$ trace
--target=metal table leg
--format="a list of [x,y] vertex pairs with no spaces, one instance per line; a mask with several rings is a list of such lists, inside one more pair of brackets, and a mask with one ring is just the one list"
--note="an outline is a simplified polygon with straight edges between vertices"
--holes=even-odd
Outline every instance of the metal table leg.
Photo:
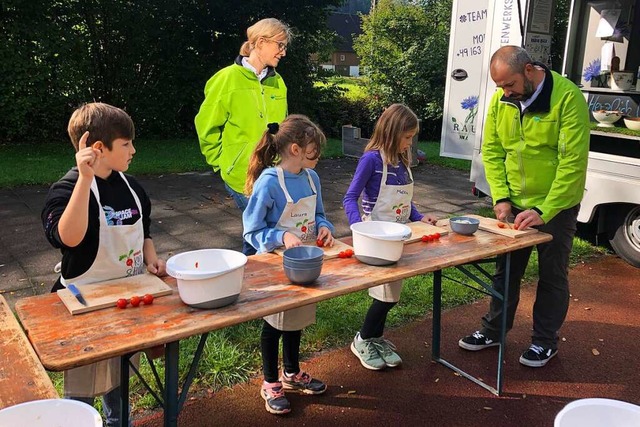
[[120,357],[120,399],[121,427],[128,427],[129,423],[129,361],[132,354],[128,354]]
[[165,405],[164,412],[164,427],[177,427],[179,393],[178,395],[178,385],[179,375],[178,371],[179,363],[179,341],[166,344],[165,349],[165,396],[164,401]]
[[[510,260],[511,255],[507,252],[506,257],[506,267],[504,293],[502,295],[495,291],[492,286],[482,281],[480,277],[472,273],[463,266],[455,267],[476,283],[486,289],[487,293],[502,301],[503,307],[501,325],[496,388],[493,387],[476,378],[450,363],[441,357],[440,353],[441,337],[442,287],[442,270],[434,271],[433,288],[432,359],[437,362],[453,370],[462,376],[477,384],[491,392],[499,396],[502,392],[503,382],[503,363],[506,345],[506,332],[508,292]],[[477,263],[472,263],[484,276],[489,277],[489,274],[477,265]]]

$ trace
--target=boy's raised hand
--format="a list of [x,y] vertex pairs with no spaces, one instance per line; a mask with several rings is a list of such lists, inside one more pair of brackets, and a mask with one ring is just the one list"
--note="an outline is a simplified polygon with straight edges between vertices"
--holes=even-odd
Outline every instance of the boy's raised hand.
[[99,163],[101,151],[91,146],[87,147],[87,141],[90,133],[86,131],[79,140],[78,152],[76,154],[76,161],[80,176],[87,178],[93,178],[95,174],[95,170]]

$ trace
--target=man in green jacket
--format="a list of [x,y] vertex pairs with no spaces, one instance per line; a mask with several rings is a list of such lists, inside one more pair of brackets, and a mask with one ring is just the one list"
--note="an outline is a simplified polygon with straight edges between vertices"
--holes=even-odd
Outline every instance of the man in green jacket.
[[[290,28],[278,19],[268,18],[259,21],[247,29],[247,38],[240,50],[240,54],[233,64],[222,69],[209,79],[205,87],[205,98],[195,119],[195,125],[202,154],[215,173],[219,171],[227,191],[242,212],[247,206],[247,197],[244,192],[249,160],[257,144],[266,130],[269,123],[280,123],[287,116],[287,89],[283,79],[275,70],[280,60],[285,56],[291,36]],[[255,254],[255,249],[243,240],[243,252],[248,255]]]
[[[493,54],[490,65],[491,76],[498,88],[490,103],[484,127],[482,156],[496,216],[499,220],[512,222],[515,229],[536,228],[553,236],[552,242],[537,245],[539,279],[533,313],[532,345],[520,356],[520,364],[531,367],[542,367],[557,354],[558,332],[565,319],[569,303],[568,266],[580,203],[584,192],[589,148],[589,112],[584,96],[575,84],[539,63],[534,63],[526,50],[517,46],[504,46]],[[502,314],[502,302],[493,296],[488,313],[482,318],[482,329],[460,340],[458,345],[467,350],[475,351],[499,345]],[[507,331],[511,329],[519,300],[520,284],[532,250],[530,246],[511,253],[507,307]],[[507,257],[501,256],[498,260],[492,287],[503,295]]]

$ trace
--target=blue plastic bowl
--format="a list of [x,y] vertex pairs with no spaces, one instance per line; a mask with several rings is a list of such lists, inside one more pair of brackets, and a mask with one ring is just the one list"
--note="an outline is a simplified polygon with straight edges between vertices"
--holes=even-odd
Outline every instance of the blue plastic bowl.
[[320,275],[322,268],[322,264],[318,265],[318,266],[310,268],[294,268],[283,265],[284,270],[285,274],[290,281],[294,284],[307,285],[311,284],[316,281]]
[[296,247],[290,248],[284,251],[283,256],[284,260],[301,261],[315,261],[322,260],[324,256],[324,252],[321,248],[314,246],[300,246]]
[[449,219],[451,230],[459,234],[464,235],[472,235],[478,230],[480,222],[478,219],[469,217],[459,216],[461,217],[453,217]]

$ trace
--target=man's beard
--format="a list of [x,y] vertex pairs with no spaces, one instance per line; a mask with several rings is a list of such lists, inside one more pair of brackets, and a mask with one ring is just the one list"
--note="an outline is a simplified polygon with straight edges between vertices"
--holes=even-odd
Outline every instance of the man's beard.
[[525,101],[531,98],[535,92],[535,89],[533,81],[528,79],[525,77],[524,83],[523,86],[523,93],[518,97],[520,101]]

